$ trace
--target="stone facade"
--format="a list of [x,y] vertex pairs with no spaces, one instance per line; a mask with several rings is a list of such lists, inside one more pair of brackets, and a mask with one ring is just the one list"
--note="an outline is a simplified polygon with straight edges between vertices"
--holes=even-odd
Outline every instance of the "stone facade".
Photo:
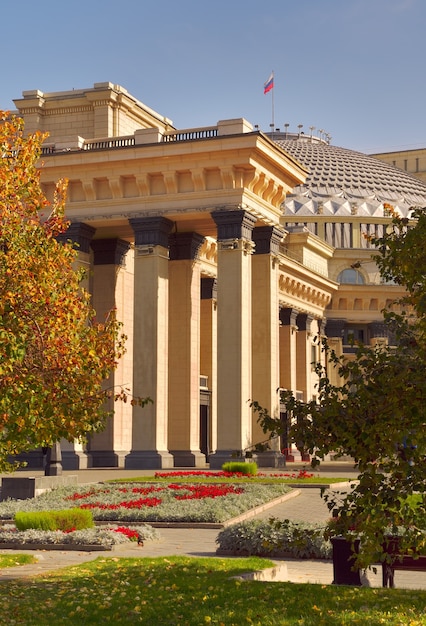
[[[348,322],[366,328],[381,321],[380,310],[395,288],[380,284],[368,250],[339,249],[305,227],[288,227],[283,208],[287,196],[305,181],[310,171],[297,159],[243,119],[224,120],[209,128],[176,130],[170,121],[131,97],[122,87],[103,82],[89,89],[57,93],[26,92],[15,103],[29,130],[50,131],[40,163],[42,184],[48,198],[52,196],[57,179],[69,179],[67,214],[72,223],[67,235],[79,245],[79,261],[89,269],[87,284],[100,319],[114,306],[128,336],[127,350],[110,382],[129,387],[136,396],[151,396],[153,403],[144,408],[116,403],[105,431],[92,437],[87,448],[63,444],[64,465],[71,468],[109,466],[139,468],[202,467],[218,467],[233,455],[265,440],[248,403],[253,398],[277,416],[280,412],[278,388],[291,388],[307,401],[315,395],[316,376],[311,363],[320,356],[314,339],[324,334],[329,319],[329,335],[339,351],[344,351]],[[339,284],[339,272],[361,259],[369,278],[359,285]],[[289,445],[285,438],[273,443],[276,463],[282,448]]]
[[403,150],[374,154],[373,156],[416,177],[426,183],[426,148],[420,148],[418,149]]

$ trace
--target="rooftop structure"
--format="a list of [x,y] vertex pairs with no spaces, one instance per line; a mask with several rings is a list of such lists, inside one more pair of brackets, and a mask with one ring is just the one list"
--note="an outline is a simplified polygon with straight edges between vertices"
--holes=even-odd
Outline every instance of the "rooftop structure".
[[390,204],[405,217],[413,206],[426,206],[426,183],[417,179],[411,174],[372,156],[344,148],[334,146],[323,140],[301,134],[275,133],[271,136],[278,145],[304,165],[310,173],[303,184],[295,187],[286,199],[285,208],[286,215],[305,216],[319,215],[330,216],[348,216],[352,215],[386,217],[384,204]]

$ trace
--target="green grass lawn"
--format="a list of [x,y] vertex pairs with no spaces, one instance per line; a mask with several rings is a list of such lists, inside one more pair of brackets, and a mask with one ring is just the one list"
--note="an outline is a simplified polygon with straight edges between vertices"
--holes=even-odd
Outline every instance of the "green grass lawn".
[[265,476],[253,476],[249,477],[245,476],[219,477],[212,476],[207,479],[204,477],[191,476],[185,477],[180,476],[171,479],[170,477],[165,478],[149,476],[145,476],[128,478],[112,479],[104,482],[109,483],[152,483],[157,482],[162,483],[166,482],[200,484],[209,483],[246,483],[273,484],[279,482],[292,486],[309,485],[319,486],[320,485],[329,485],[353,480],[346,477],[327,477],[315,476],[301,480],[294,478],[280,478]]
[[112,557],[103,557],[91,562],[25,581],[6,581],[0,584],[0,624],[9,626],[90,625],[107,623],[117,625],[124,624],[199,626],[210,624],[220,626],[270,626],[287,625],[310,626],[339,626],[351,624],[419,626],[426,624],[426,591],[415,591],[282,583],[269,583],[235,580],[230,577],[246,572],[257,570],[272,565],[268,560],[255,558],[239,559],[197,558],[183,557],[123,559]]
[[29,554],[0,554],[0,569],[16,566],[35,563],[38,561],[33,555]]

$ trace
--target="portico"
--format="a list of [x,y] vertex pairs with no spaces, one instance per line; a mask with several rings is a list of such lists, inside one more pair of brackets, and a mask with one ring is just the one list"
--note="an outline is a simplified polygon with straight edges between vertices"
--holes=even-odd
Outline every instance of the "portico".
[[[58,178],[69,178],[67,215],[73,225],[67,236],[79,243],[80,228],[90,229],[90,247],[79,247],[79,258],[89,265],[88,284],[99,318],[115,307],[127,338],[127,350],[109,384],[127,387],[136,396],[149,396],[153,402],[144,408],[116,403],[106,430],[92,437],[84,452],[73,456],[76,465],[140,468],[204,467],[208,450],[210,467],[218,467],[236,451],[249,448],[265,438],[253,416],[248,401],[255,399],[279,415],[278,388],[289,380],[309,398],[314,385],[310,365],[313,330],[320,323],[337,284],[324,273],[309,269],[286,255],[283,242],[288,236],[281,224],[283,202],[287,193],[305,180],[307,170],[244,119],[225,120],[210,128],[176,131],[169,121],[138,102],[117,86],[102,82],[91,89],[51,94],[24,91],[24,98],[15,102],[27,122],[27,130],[53,129],[40,163],[42,184],[48,198]],[[309,235],[299,245],[324,268],[331,250]],[[204,379],[204,404],[209,410],[200,410],[200,379]],[[127,128],[127,135],[117,136],[118,128]]]

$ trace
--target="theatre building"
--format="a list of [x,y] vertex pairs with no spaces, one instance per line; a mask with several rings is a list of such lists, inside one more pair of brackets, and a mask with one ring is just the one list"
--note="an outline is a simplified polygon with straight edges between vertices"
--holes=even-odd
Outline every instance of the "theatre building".
[[[49,199],[59,178],[69,178],[66,214],[72,223],[66,237],[78,244],[78,262],[88,270],[86,283],[99,319],[114,307],[127,335],[127,351],[108,384],[130,388],[135,396],[150,396],[153,402],[144,408],[118,402],[112,405],[113,414],[105,430],[91,437],[87,445],[62,443],[63,466],[72,469],[109,466],[132,468],[220,467],[224,461],[266,440],[248,403],[254,399],[276,416],[280,415],[279,388],[290,388],[307,401],[316,395],[316,378],[312,364],[321,358],[315,338],[327,335],[338,353],[352,353],[351,337],[370,343],[387,340],[380,310],[400,291],[398,286],[383,284],[371,256],[367,234],[380,234],[390,220],[384,205],[389,202],[405,215],[412,206],[426,206],[426,183],[377,159],[330,145],[327,140],[300,132],[264,134],[244,119],[221,120],[209,127],[179,130],[167,119],[134,98],[121,86],[99,82],[91,88],[55,93],[27,91],[14,102],[29,131],[49,131],[40,162],[42,186]],[[260,466],[280,466],[291,444],[284,439],[272,441],[271,450],[258,456]]]

